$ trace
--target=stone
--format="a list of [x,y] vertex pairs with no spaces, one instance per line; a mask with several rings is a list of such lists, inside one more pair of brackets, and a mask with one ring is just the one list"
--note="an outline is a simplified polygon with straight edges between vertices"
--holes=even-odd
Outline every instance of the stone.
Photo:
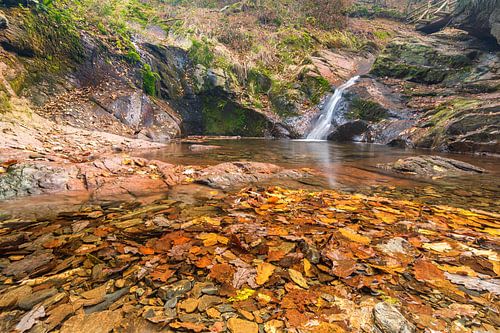
[[205,311],[209,308],[214,306],[215,305],[222,303],[222,298],[216,296],[208,295],[204,295],[199,299],[198,310],[201,312]]
[[385,302],[381,302],[376,304],[373,310],[375,328],[380,332],[385,333],[409,333],[416,332],[415,326],[411,323],[393,306]]
[[284,169],[274,164],[254,162],[228,162],[206,168],[201,171],[200,175],[196,178],[196,182],[215,188],[224,189],[235,186],[239,186],[255,182],[261,182],[271,179],[296,179],[304,177],[304,174],[297,171]]
[[244,320],[236,318],[230,318],[227,322],[227,326],[230,332],[233,333],[257,333],[259,332],[259,328],[257,323]]
[[454,176],[468,174],[479,174],[487,172],[483,169],[467,163],[452,159],[440,157],[441,156],[427,156],[423,155],[397,160],[396,162],[387,164],[379,164],[378,167],[401,173],[416,175],[426,177],[437,177]]
[[264,332],[267,333],[280,333],[284,332],[284,322],[279,320],[270,320],[264,324]]
[[211,145],[202,145],[192,144],[194,145],[190,145],[189,148],[191,151],[196,152],[204,151],[218,149],[222,148],[221,146]]
[[60,333],[85,333],[89,332],[98,333],[107,333],[120,326],[123,318],[121,311],[103,311],[86,315],[85,313],[80,313],[72,317],[65,321],[61,328]]
[[37,304],[43,301],[48,298],[57,294],[57,289],[55,288],[49,288],[51,289],[46,289],[35,292],[25,296],[19,299],[18,304],[17,302],[18,307],[24,310],[30,310]]
[[189,298],[179,304],[179,308],[182,310],[183,310],[188,313],[190,313],[194,312],[197,308],[199,303],[199,299]]
[[221,314],[216,308],[210,308],[206,310],[207,315],[211,318],[213,319],[217,319],[220,318]]
[[30,296],[32,291],[32,288],[28,286],[23,286],[13,289],[2,295],[0,299],[0,309],[14,306],[18,301],[20,299],[25,299],[25,298]]
[[174,297],[183,295],[192,289],[192,283],[188,280],[182,280],[169,285],[163,286],[158,289],[158,295],[162,300],[167,301]]

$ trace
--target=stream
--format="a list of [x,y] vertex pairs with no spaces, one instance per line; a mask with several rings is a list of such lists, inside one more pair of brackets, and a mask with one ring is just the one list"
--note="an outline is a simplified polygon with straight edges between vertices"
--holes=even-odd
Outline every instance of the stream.
[[[300,187],[307,186],[315,190],[328,189],[340,189],[345,191],[371,193],[377,189],[389,190],[397,195],[435,203],[452,204],[459,206],[466,205],[473,207],[498,208],[497,200],[500,187],[497,158],[485,156],[480,157],[467,155],[441,154],[427,150],[400,149],[382,145],[359,143],[337,143],[328,141],[247,139],[238,140],[213,140],[206,143],[221,148],[195,152],[190,149],[190,143],[172,143],[166,148],[145,153],[140,156],[176,164],[193,165],[241,161],[249,161],[270,163],[293,169],[307,168],[319,171],[318,177],[305,182],[273,185]],[[459,160],[473,164],[488,170],[487,174],[436,179],[417,178],[412,176],[391,173],[376,167],[380,163],[389,163],[398,159],[418,155],[438,155]]]

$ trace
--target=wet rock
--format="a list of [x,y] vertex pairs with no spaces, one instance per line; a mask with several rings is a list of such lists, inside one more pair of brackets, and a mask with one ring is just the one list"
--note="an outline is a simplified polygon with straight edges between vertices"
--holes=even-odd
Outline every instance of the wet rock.
[[198,306],[200,300],[192,298],[189,298],[179,304],[179,308],[182,310],[183,310],[188,313],[191,313],[195,311]]
[[26,295],[22,297],[19,299],[17,304],[19,308],[26,310],[30,310],[37,304],[43,301],[48,298],[57,294],[57,289],[55,288],[49,288],[51,289],[47,289],[32,293],[33,294]]
[[423,156],[410,157],[405,159],[401,159],[393,163],[387,164],[379,164],[378,167],[401,173],[410,174],[427,177],[435,177],[454,176],[466,174],[480,174],[485,172],[485,170],[467,163],[447,158],[436,156],[427,156],[423,155]]
[[381,333],[409,333],[416,332],[415,326],[408,321],[396,308],[389,304],[384,302],[379,302],[381,303],[376,304],[373,310],[374,319],[375,327],[375,331]]
[[264,324],[264,332],[267,333],[280,333],[284,332],[284,329],[285,325],[283,321],[277,320],[270,320]]
[[170,285],[160,287],[158,290],[158,295],[162,300],[167,301],[174,297],[181,296],[190,291],[192,287],[192,283],[188,280],[182,280],[177,282]]
[[234,162],[230,163],[225,163],[203,169],[196,181],[211,187],[224,189],[233,186],[239,186],[255,182],[265,181],[271,179],[297,179],[303,177],[304,175],[296,171],[290,170],[286,170],[278,166],[272,164],[252,162]]
[[194,144],[189,146],[189,149],[194,152],[205,151],[210,150],[217,149],[221,148],[221,146],[211,145],[198,145]]
[[209,308],[213,307],[215,305],[222,303],[222,299],[220,297],[209,295],[203,295],[199,300],[198,306],[198,310],[201,312],[205,311]]
[[10,199],[16,197],[37,194],[47,193],[59,191],[65,189],[67,183],[72,175],[76,176],[77,169],[73,168],[66,169],[48,166],[41,164],[34,165],[30,164],[23,164],[11,167],[8,172],[4,174],[0,174],[0,200]]
[[328,140],[333,141],[337,141],[341,142],[346,141],[359,141],[358,137],[365,133],[369,128],[369,124],[367,122],[360,120],[355,120],[357,121],[348,122],[344,124],[339,126],[328,136]]
[[236,318],[230,318],[227,322],[227,326],[230,332],[233,333],[258,333],[259,329],[257,323],[251,322],[249,321]]
[[82,313],[80,313],[68,319],[62,326],[60,332],[63,333],[85,333],[89,332],[98,333],[107,333],[120,326],[123,317],[120,311],[105,311],[101,312],[98,312],[86,315]]

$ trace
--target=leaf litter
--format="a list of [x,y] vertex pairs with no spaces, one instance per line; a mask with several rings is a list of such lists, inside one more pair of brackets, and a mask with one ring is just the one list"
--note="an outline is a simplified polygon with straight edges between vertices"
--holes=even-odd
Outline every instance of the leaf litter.
[[492,332],[499,324],[499,237],[499,214],[490,212],[432,205],[380,196],[353,195],[332,191],[289,190],[277,187],[263,188],[255,187],[202,203],[207,209],[191,207],[181,202],[163,200],[147,206],[127,205],[99,205],[76,212],[60,214],[54,221],[3,221],[0,230],[2,238],[11,240],[0,243],[1,257],[0,326],[2,331],[32,332],[94,332],[169,330],[173,332],[330,332],[391,331],[391,327],[405,327],[406,331],[447,332]]

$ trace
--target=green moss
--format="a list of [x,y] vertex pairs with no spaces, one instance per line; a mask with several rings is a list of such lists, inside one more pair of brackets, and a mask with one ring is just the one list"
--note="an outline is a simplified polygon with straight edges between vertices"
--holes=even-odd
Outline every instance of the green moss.
[[348,119],[358,119],[375,122],[378,122],[388,117],[387,110],[383,108],[380,104],[369,100],[366,100],[356,97],[351,101],[349,111],[346,115]]
[[156,96],[156,88],[157,82],[160,78],[159,74],[155,72],[153,72],[150,65],[148,64],[144,64],[142,71],[143,83],[143,88],[144,92],[151,96]]
[[128,62],[132,64],[136,64],[140,62],[141,61],[141,57],[139,53],[136,50],[130,49],[127,53],[125,57]]
[[250,137],[258,137],[263,136],[267,127],[267,121],[264,116],[254,111],[245,108],[237,104],[223,96],[219,96],[214,91],[214,94],[206,95],[202,96],[203,110],[204,133],[211,135],[238,135]]

